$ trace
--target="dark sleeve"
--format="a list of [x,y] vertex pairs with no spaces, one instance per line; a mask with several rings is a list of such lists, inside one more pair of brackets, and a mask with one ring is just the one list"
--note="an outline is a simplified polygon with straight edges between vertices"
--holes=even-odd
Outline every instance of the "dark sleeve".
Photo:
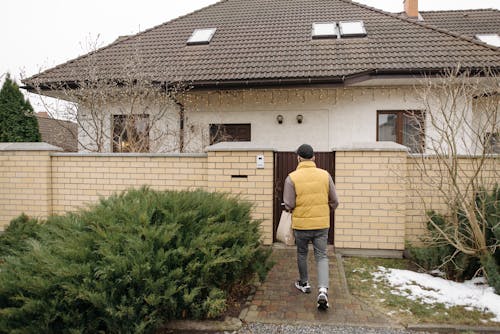
[[295,208],[296,204],[296,196],[295,187],[293,182],[290,177],[289,175],[286,179],[284,184],[283,201],[287,210],[292,210]]
[[339,202],[335,187],[333,180],[331,176],[329,176],[329,203],[330,207],[334,210],[338,207],[339,203]]

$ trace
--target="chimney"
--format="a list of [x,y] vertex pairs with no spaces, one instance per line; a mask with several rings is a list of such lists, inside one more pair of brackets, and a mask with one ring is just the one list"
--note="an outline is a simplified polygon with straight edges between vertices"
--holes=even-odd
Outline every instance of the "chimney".
[[418,0],[404,0],[404,8],[406,15],[410,18],[417,18],[419,17],[418,6]]

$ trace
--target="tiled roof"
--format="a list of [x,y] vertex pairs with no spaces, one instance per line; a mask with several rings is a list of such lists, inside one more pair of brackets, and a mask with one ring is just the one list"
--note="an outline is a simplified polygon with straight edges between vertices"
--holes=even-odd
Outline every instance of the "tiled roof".
[[424,22],[456,33],[462,35],[472,38],[477,34],[491,34],[495,33],[500,35],[500,11],[495,9],[480,9],[478,10],[464,10],[442,11],[426,11],[420,12]]
[[[101,78],[117,79],[127,77],[127,73],[141,73],[141,77],[157,81],[190,81],[196,83],[246,82],[272,80],[322,80],[327,81],[367,73],[412,73],[424,70],[436,70],[460,65],[465,67],[478,68],[486,66],[500,68],[500,54],[499,50],[421,23],[346,0],[223,0],[215,4],[127,38],[120,39],[99,50],[48,70],[24,81],[28,86],[36,83],[71,82],[84,79],[90,68]],[[311,35],[312,23],[343,20],[364,20],[367,37],[321,40],[312,40]],[[195,28],[218,28],[209,45],[186,46],[186,42]]]
[[71,152],[78,152],[77,133],[77,124],[72,122],[49,118],[41,113],[38,113],[37,118],[42,141],[62,148],[66,151]]

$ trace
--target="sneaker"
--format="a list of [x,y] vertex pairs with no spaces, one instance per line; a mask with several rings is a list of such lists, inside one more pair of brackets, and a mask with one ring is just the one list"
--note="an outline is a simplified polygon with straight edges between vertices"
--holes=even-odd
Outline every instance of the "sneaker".
[[303,284],[300,280],[297,280],[295,283],[295,287],[304,293],[310,293],[311,291],[311,287],[308,282],[304,282]]
[[325,288],[321,288],[318,295],[317,304],[318,309],[323,310],[325,310],[329,308],[328,297],[327,291]]

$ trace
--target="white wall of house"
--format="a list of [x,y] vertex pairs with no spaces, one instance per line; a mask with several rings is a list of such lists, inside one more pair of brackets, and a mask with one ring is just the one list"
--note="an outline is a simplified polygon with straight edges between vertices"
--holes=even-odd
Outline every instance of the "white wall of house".
[[[412,86],[390,86],[385,87],[311,88],[277,89],[257,89],[189,92],[182,101],[185,107],[185,121],[184,142],[185,152],[202,152],[209,144],[209,124],[230,124],[247,123],[251,124],[251,142],[256,145],[281,151],[294,151],[301,143],[309,143],[318,151],[329,151],[335,147],[348,147],[358,143],[375,142],[377,137],[377,110],[425,110],[422,100]],[[144,103],[151,115],[167,110],[166,116],[155,121],[150,134],[151,152],[175,152],[179,146],[179,121],[178,106],[173,103],[165,103],[161,106],[151,107],[148,103]],[[112,115],[121,114],[128,108],[111,103],[103,112],[106,151],[111,152]],[[93,122],[88,108],[82,107],[80,111],[80,119],[84,122]],[[437,132],[427,121],[426,132],[428,138],[437,138]],[[80,129],[79,136],[81,143],[89,141],[84,131]],[[472,105],[463,104],[459,107],[465,109],[473,118]],[[279,124],[276,118],[279,114],[283,116],[283,123]],[[436,108],[440,108],[438,100],[430,103]],[[303,115],[303,122],[298,124],[297,115]]]
[[140,105],[133,108],[129,105],[118,103],[110,103],[104,107],[96,107],[92,108],[84,105],[80,105],[78,111],[78,117],[79,129],[78,133],[79,145],[79,151],[86,152],[96,152],[98,138],[102,138],[103,148],[102,152],[112,152],[113,120],[113,115],[145,114],[149,115],[151,129],[150,132],[150,152],[157,152],[166,153],[177,152],[179,145],[179,121],[178,106],[173,103],[165,100],[161,105],[156,101],[143,101]]
[[[189,122],[208,131],[208,123],[251,123],[252,140],[255,144],[273,148],[280,151],[293,151],[304,142],[310,143],[317,151],[330,151],[333,147],[346,146],[359,142],[376,142],[377,126],[377,110],[390,110],[421,109],[412,88],[375,88],[362,87],[358,88],[279,89],[232,91],[218,93],[208,92],[192,93],[185,103],[188,114]],[[206,145],[208,145],[208,133],[190,134],[204,136]],[[285,120],[280,125],[276,119],[278,115],[282,115]],[[300,125],[296,119],[298,114],[303,115],[303,121]]]

